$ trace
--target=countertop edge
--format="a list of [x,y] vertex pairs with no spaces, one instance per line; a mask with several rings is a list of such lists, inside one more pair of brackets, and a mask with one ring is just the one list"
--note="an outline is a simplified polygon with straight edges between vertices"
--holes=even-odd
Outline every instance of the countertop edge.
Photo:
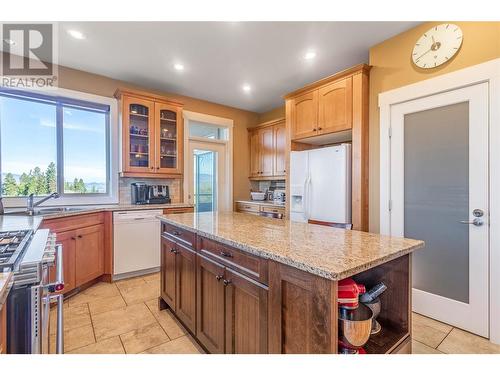
[[170,219],[163,215],[157,217],[162,221],[197,234],[204,236],[212,240],[220,242],[226,245],[231,246],[248,253],[267,259],[273,260],[278,262],[321,277],[334,281],[338,281],[398,258],[410,254],[415,250],[423,247],[424,243],[407,248],[395,253],[357,267],[351,268],[339,273],[335,273],[319,268],[308,265],[302,262],[295,261],[288,258],[269,253],[264,249],[245,245],[192,227],[187,225],[182,224]]

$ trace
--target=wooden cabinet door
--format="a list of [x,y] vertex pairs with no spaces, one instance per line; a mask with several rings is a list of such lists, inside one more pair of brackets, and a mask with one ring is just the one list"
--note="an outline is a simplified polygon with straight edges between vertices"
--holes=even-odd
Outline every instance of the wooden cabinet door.
[[175,310],[178,317],[192,332],[195,332],[196,312],[196,252],[187,248],[180,244],[176,244],[177,253],[175,263],[176,261],[176,308]]
[[239,273],[226,269],[226,279],[228,284],[226,288],[226,353],[243,354],[263,354],[268,353],[267,345],[268,335],[267,336],[268,292],[267,287],[254,281]]
[[284,122],[280,124],[273,127],[274,137],[274,167],[273,176],[285,176],[286,172],[286,127]]
[[154,102],[155,116],[154,138],[155,142],[155,173],[160,174],[183,174],[183,131],[182,110],[178,107],[158,102]]
[[320,134],[324,134],[351,129],[352,127],[352,77],[348,77],[348,78],[329,84],[319,89],[319,114],[318,129]]
[[260,137],[260,153],[261,163],[260,176],[272,176],[274,171],[274,136],[272,127],[266,127],[259,130]]
[[209,352],[218,354],[224,353],[225,349],[224,341],[225,341],[225,289],[223,281],[224,275],[224,267],[202,255],[198,254],[197,259],[197,313],[196,336]]
[[161,298],[169,305],[172,310],[176,310],[176,244],[172,241],[162,236],[161,241]]
[[155,150],[154,135],[154,102],[134,97],[123,96],[122,109],[123,157],[122,164],[123,172],[136,173],[155,173],[155,161],[154,154]]
[[260,144],[260,134],[258,130],[254,130],[249,133],[250,141],[250,177],[256,177],[260,176],[261,167]]
[[291,108],[291,116],[292,140],[313,136],[317,134],[318,120],[318,90],[317,90],[301,95],[292,99]]
[[100,224],[76,230],[75,269],[75,278],[76,286],[79,286],[100,276],[104,273],[104,225]]
[[[67,293],[76,287],[76,281],[75,277],[76,267],[76,261],[75,257],[76,243],[77,236],[76,231],[66,231],[64,232],[57,233],[56,242],[62,245],[63,253],[63,268],[64,286],[63,290],[56,293]],[[52,283],[56,281],[56,277],[57,259],[54,266],[49,269],[49,281]]]

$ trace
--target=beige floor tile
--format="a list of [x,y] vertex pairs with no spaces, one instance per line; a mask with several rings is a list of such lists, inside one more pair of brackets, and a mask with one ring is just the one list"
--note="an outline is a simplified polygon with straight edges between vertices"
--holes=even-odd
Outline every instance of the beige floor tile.
[[[91,325],[84,326],[65,331],[64,334],[64,351],[65,353],[87,345],[95,343],[94,333]],[[56,351],[55,347],[56,343],[56,334],[50,336],[50,353],[55,353]]]
[[158,307],[158,299],[157,298],[146,301],[146,304],[153,314],[159,323],[165,331],[171,340],[178,338],[187,334],[187,332],[182,326],[176,319],[169,310],[164,310],[160,311]]
[[145,354],[199,354],[203,352],[194,341],[194,340],[187,336],[184,336],[179,338],[149,349],[143,352]]
[[141,303],[151,299],[159,297],[160,293],[160,285],[155,283],[146,282],[141,279],[141,283],[136,283],[133,285],[125,287],[124,286],[120,287],[120,292],[128,306],[133,304]]
[[412,318],[412,327],[413,329],[412,334],[414,339],[430,347],[435,348],[439,345],[449,332],[451,331],[452,327],[446,324],[423,316],[415,313],[413,313]]
[[444,354],[437,350],[426,345],[415,340],[412,340],[412,354]]
[[159,272],[151,274],[144,276],[143,277],[144,281],[154,283],[160,283],[160,277],[161,277]]
[[492,344],[489,340],[464,331],[454,327],[453,329],[443,342],[439,345],[438,350],[450,354],[500,354],[500,345]]
[[119,291],[117,287],[114,283],[108,283],[100,282],[73,296],[68,299],[69,306],[75,306],[80,304],[87,303],[103,298],[109,298],[115,296],[120,295]]
[[119,337],[113,337],[106,340],[89,345],[80,348],[69,352],[66,354],[124,354],[125,352]]
[[121,340],[127,354],[128,353],[139,353],[144,351],[150,348],[157,346],[166,342],[170,340],[163,330],[159,324],[155,322],[153,324],[140,328],[134,330],[130,332],[120,335]]
[[88,304],[90,312],[92,316],[96,314],[118,309],[126,306],[126,303],[121,295],[116,295],[116,296],[97,298],[91,300]]
[[[71,307],[63,307],[64,314],[63,315],[64,319],[63,322],[65,331],[91,324],[91,320],[89,311],[87,303]],[[50,319],[49,323],[50,327],[50,333],[52,334],[56,333],[57,327],[57,309],[52,308],[50,312]]]
[[122,291],[126,289],[139,286],[143,286],[146,282],[142,276],[138,276],[140,277],[135,277],[116,281],[116,286],[120,289],[118,290]]
[[96,338],[98,342],[108,338],[129,332],[135,329],[141,328],[156,322],[155,318],[149,309],[143,303],[130,306],[98,314],[92,315],[92,321]]

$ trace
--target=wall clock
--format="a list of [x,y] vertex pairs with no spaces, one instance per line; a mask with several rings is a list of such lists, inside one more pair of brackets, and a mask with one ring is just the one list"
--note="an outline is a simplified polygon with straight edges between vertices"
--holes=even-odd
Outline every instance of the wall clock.
[[429,69],[437,67],[445,63],[453,57],[460,49],[463,39],[463,33],[459,26],[452,24],[440,24],[426,31],[417,41],[413,49],[412,56],[413,63],[420,68]]

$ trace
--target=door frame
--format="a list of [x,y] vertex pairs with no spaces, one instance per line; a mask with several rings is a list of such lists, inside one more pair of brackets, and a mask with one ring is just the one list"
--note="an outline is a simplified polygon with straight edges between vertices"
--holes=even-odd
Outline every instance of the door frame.
[[[490,228],[500,228],[500,194],[492,194],[500,190],[500,105],[500,59],[495,59],[490,61],[459,70],[379,94],[378,98],[380,113],[380,158],[379,162],[380,174],[380,233],[391,235],[390,220],[391,190],[390,149],[391,107],[397,104],[481,83],[488,82],[489,104],[489,197]],[[490,286],[500,285],[500,231],[489,230],[489,333],[490,341],[500,344],[500,288],[495,288]]]
[[[184,128],[184,147],[186,160],[188,160],[189,144],[190,140],[198,142],[213,143],[224,144],[226,151],[225,155],[226,167],[226,190],[230,196],[227,199],[229,203],[228,210],[232,212],[233,192],[233,187],[234,183],[233,178],[233,130],[234,124],[232,119],[230,119],[221,117],[183,110]],[[228,140],[215,140],[207,138],[189,136],[189,121],[198,121],[224,127],[228,130]],[[184,165],[183,198],[183,202],[189,202],[189,163],[185,162]]]

